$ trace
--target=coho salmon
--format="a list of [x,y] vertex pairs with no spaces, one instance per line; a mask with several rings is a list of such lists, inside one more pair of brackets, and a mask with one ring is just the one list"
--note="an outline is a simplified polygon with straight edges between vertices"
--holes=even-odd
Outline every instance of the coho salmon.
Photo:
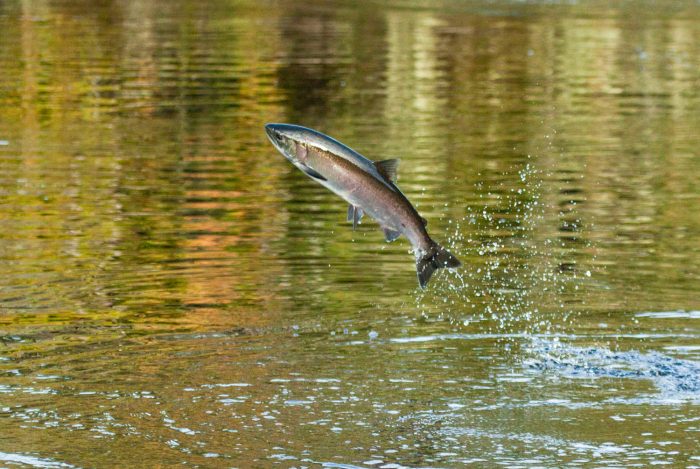
[[316,130],[290,124],[270,123],[265,126],[266,132],[274,147],[293,164],[312,179],[329,189],[349,203],[347,219],[355,229],[364,213],[377,221],[384,233],[386,241],[393,241],[403,234],[411,242],[416,259],[417,274],[420,287],[425,288],[435,270],[441,268],[455,268],[462,265],[457,258],[430,238],[426,228],[427,221],[420,215],[396,185],[398,158],[374,162],[340,142]]

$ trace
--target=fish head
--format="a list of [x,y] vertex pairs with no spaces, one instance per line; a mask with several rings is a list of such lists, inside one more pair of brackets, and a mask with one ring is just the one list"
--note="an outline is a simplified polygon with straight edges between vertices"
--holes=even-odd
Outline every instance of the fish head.
[[308,145],[308,129],[303,127],[289,124],[270,123],[265,125],[265,129],[269,139],[276,149],[291,162],[297,166],[306,164]]

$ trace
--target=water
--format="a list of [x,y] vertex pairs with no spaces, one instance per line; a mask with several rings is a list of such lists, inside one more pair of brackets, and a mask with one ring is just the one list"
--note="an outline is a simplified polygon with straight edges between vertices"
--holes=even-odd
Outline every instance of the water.
[[[608,3],[400,2],[92,2],[0,2],[0,465],[11,467],[149,467],[153,466],[363,468],[493,466],[649,466],[700,467],[700,192],[696,186],[700,167],[700,9],[696,3]],[[400,156],[399,185],[429,221],[429,232],[464,261],[460,272],[438,272],[427,291],[417,289],[414,262],[405,238],[387,245],[379,228],[367,219],[354,233],[345,219],[345,204],[296,170],[267,143],[262,127],[265,122],[292,122],[323,130],[375,160]]]

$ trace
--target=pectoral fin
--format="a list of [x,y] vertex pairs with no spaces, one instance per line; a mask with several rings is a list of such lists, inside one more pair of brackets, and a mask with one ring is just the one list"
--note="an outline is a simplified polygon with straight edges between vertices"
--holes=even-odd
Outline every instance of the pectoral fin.
[[401,234],[402,233],[398,231],[387,227],[382,227],[385,237],[386,242],[391,242],[397,239]]
[[301,165],[300,168],[303,171],[309,176],[314,179],[322,181],[326,181],[327,179],[317,172],[311,168],[305,165]]
[[400,159],[386,159],[388,160],[379,161],[375,162],[375,166],[380,174],[389,182],[394,183],[397,181],[397,172],[398,166]]
[[353,230],[355,230],[361,219],[364,213],[360,207],[356,207],[352,205],[349,205],[347,213],[347,222],[353,221]]

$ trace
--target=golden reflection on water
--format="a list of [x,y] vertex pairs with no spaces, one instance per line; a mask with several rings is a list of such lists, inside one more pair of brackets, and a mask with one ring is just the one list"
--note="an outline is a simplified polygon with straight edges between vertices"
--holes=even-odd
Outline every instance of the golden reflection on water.
[[[460,2],[394,2],[363,5],[344,2],[87,2],[82,1],[0,3],[0,353],[0,422],[8,453],[33,454],[80,466],[188,463],[213,466],[302,460],[360,464],[379,458],[408,465],[459,465],[491,453],[493,462],[520,464],[528,451],[543,465],[566,465],[578,459],[619,466],[634,461],[688,464],[697,431],[685,391],[693,391],[698,334],[693,321],[700,284],[699,100],[700,12],[695,3],[611,5],[593,2],[563,5]],[[405,240],[387,245],[371,220],[353,232],[344,220],[344,203],[303,177],[268,145],[262,124],[287,121],[319,128],[374,159],[401,157],[400,186],[428,220],[431,234],[459,254],[465,265],[459,274],[440,274],[428,292],[417,293],[413,260]],[[577,381],[546,368],[575,358],[556,354],[558,338],[608,348],[666,353],[686,361],[642,354],[631,366],[621,354]],[[616,372],[627,366],[652,371],[632,379]],[[680,317],[635,314],[679,310]],[[655,437],[667,430],[670,450]],[[119,462],[101,458],[108,448]]]

